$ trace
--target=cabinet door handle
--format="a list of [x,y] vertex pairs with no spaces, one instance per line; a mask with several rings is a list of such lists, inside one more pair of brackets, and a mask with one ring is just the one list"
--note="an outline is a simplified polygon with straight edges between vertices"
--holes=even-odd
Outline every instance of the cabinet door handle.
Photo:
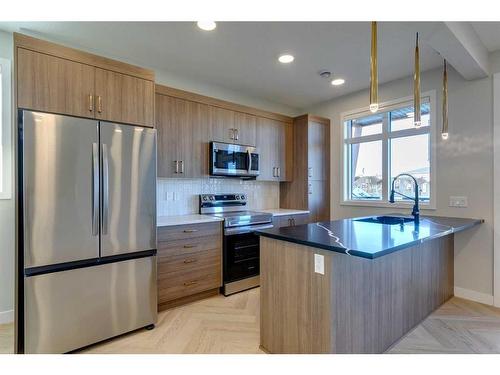
[[295,218],[290,219],[292,220],[292,225],[295,226],[296,225],[295,220]]
[[184,172],[184,163],[181,159],[181,161],[179,161],[180,165],[180,173],[183,174]]
[[291,226],[292,225],[291,222],[291,218],[288,218],[288,225]]
[[198,260],[196,259],[187,259],[182,262],[186,264],[194,263]]
[[276,174],[276,167],[273,167],[273,177],[277,177]]
[[188,282],[184,282],[183,286],[184,285],[185,286],[189,286],[196,285],[197,283],[197,281],[190,281]]
[[280,177],[281,175],[281,168],[279,167],[277,167],[277,177]]
[[175,166],[175,172],[176,174],[179,173],[179,168],[178,161],[176,160],[174,160]]
[[196,245],[185,245],[182,247],[187,249],[190,248],[194,248],[198,246]]
[[182,231],[185,233],[193,233],[199,231],[196,229],[186,229]]
[[101,113],[102,111],[102,98],[101,96],[97,96],[98,102],[98,113]]
[[238,140],[239,140],[239,130],[238,129],[234,129],[235,133],[235,139]]
[[89,94],[89,112],[92,112],[94,107],[94,98],[92,94]]
[[232,140],[234,140],[234,130],[235,129],[231,128],[229,130],[229,138]]

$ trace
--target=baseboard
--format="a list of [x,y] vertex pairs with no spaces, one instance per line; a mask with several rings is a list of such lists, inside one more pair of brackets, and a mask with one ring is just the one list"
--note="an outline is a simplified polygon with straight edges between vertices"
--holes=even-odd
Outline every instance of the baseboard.
[[481,303],[489,305],[494,305],[494,299],[493,295],[491,295],[471,290],[458,287],[454,287],[454,295],[461,298]]
[[9,310],[7,311],[0,311],[0,324],[5,324],[12,323],[14,320],[14,310]]
[[500,307],[500,296],[496,295],[494,299],[494,306],[496,307]]

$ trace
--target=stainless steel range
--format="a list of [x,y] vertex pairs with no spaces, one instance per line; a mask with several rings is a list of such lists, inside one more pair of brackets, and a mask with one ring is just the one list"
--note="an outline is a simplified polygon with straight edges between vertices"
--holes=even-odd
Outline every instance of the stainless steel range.
[[259,260],[260,256],[259,237],[253,232],[256,230],[272,228],[272,214],[246,210],[247,198],[246,194],[201,194],[199,198],[200,213],[216,216],[224,219],[223,264],[223,294],[226,296],[240,291],[259,286]]

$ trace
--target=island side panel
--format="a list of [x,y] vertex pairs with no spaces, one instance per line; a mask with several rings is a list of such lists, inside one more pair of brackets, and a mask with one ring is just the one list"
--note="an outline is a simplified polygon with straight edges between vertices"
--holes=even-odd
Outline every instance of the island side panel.
[[331,286],[331,353],[381,353],[385,351],[453,295],[453,234],[433,240],[371,260],[334,253],[332,257]]
[[[260,238],[260,277],[261,282],[260,299],[261,303],[260,332],[261,347],[266,351],[272,353],[329,353],[331,348],[330,303],[331,252],[264,237]],[[325,275],[314,273],[314,253],[325,255]]]

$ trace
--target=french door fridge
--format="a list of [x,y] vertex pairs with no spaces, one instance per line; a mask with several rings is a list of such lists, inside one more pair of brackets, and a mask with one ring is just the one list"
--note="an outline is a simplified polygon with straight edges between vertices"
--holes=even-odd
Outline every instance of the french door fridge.
[[139,127],[30,111],[19,111],[18,179],[19,194],[18,279],[18,316],[17,333],[18,351],[28,353],[61,353],[71,351],[132,330],[154,324],[157,318],[156,273],[156,130]]

